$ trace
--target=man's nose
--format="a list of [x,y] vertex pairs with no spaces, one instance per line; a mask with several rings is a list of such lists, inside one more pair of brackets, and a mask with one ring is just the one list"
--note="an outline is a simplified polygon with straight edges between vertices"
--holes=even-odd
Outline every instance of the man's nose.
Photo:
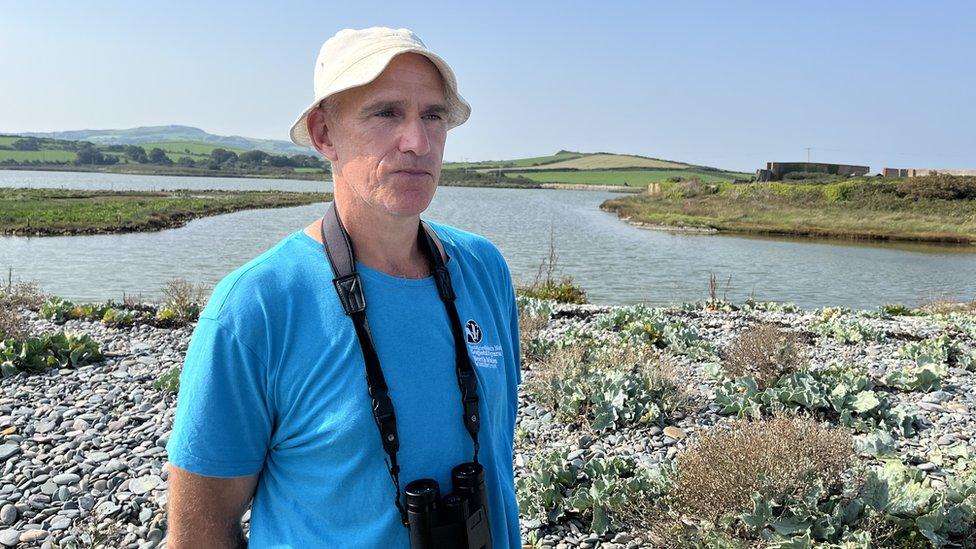
[[427,128],[422,118],[418,117],[409,117],[403,125],[400,137],[399,150],[404,153],[411,152],[419,156],[426,155],[430,150],[430,143],[427,132]]

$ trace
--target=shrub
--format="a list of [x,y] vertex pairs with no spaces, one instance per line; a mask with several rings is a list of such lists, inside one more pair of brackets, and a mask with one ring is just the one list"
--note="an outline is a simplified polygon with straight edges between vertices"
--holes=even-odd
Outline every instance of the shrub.
[[520,347],[523,363],[540,359],[546,353],[546,346],[539,341],[539,335],[542,329],[545,328],[549,321],[549,314],[533,314],[530,310],[522,309],[519,313]]
[[520,286],[517,290],[520,295],[532,298],[555,301],[560,303],[587,304],[587,297],[585,291],[574,283],[572,277],[565,277],[558,281],[548,279],[532,283],[534,284]]
[[921,316],[923,313],[900,304],[886,304],[879,307],[879,316],[882,318],[888,318],[896,316]]
[[718,185],[709,185],[705,184],[697,177],[692,177],[687,179],[678,181],[668,189],[666,196],[669,198],[692,198],[700,196],[715,194],[719,191]]
[[896,187],[899,195],[915,199],[971,200],[976,198],[976,177],[970,176],[955,176],[943,174],[936,174],[927,176],[906,178]]
[[813,420],[796,417],[781,416],[769,420],[736,422],[730,429],[716,428],[697,437],[677,458],[676,488],[673,494],[674,508],[684,515],[713,522],[726,515],[738,515],[751,510],[755,493],[767,501],[780,504],[802,498],[820,486],[836,486],[841,480],[841,474],[854,457],[852,435],[845,429],[825,426]]
[[11,308],[21,308],[35,310],[39,308],[44,302],[46,298],[35,283],[29,282],[12,283],[8,281],[7,285],[0,285],[0,306],[7,306]]
[[557,271],[558,255],[555,250],[554,235],[551,232],[548,253],[545,259],[541,262],[534,280],[530,285],[520,285],[517,289],[518,294],[526,297],[544,300],[550,300],[562,303],[584,304],[588,302],[585,291],[574,283],[572,277],[566,276],[559,280],[554,276]]
[[8,304],[0,303],[0,340],[9,338],[18,339],[23,339],[28,334],[28,327],[26,322],[18,309]]
[[672,365],[648,348],[631,346],[598,350],[592,350],[580,345],[573,345],[553,351],[533,368],[534,375],[526,384],[526,392],[543,406],[553,411],[557,419],[575,425],[584,425],[595,431],[608,431],[634,424],[663,424],[666,417],[688,406],[689,395],[678,381]]
[[764,389],[777,381],[781,376],[801,370],[806,357],[802,343],[796,335],[768,324],[759,324],[739,334],[723,353],[723,363],[726,373],[733,378],[748,376],[754,379],[759,389]]
[[207,292],[205,287],[195,285],[182,278],[178,278],[167,281],[162,290],[164,296],[163,305],[157,316],[160,320],[184,323],[196,321],[206,300]]

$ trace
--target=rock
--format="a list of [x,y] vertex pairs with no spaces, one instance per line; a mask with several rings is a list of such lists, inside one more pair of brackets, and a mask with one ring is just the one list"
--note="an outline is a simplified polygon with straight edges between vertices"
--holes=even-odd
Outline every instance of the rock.
[[120,510],[120,506],[112,501],[104,501],[97,506],[94,511],[96,515],[103,518],[109,516],[113,515]]
[[1,531],[0,532],[0,544],[8,547],[12,547],[18,544],[20,540],[20,531],[13,529],[6,529]]
[[16,522],[18,515],[17,508],[12,504],[5,504],[0,510],[0,525],[11,526]]
[[147,475],[149,476],[140,477],[132,480],[129,484],[129,490],[133,493],[139,495],[147,493],[162,483],[162,479],[156,475]]
[[679,440],[685,437],[686,435],[685,431],[680,428],[672,426],[668,426],[663,429],[663,434],[674,439]]
[[0,447],[0,462],[3,462],[20,452],[20,446],[17,444],[2,444]]
[[41,529],[32,529],[24,532],[20,535],[19,540],[22,543],[31,543],[36,542],[48,537],[49,533],[48,531]]
[[60,485],[67,485],[76,484],[81,478],[79,475],[71,473],[57,475],[51,479],[55,484]]

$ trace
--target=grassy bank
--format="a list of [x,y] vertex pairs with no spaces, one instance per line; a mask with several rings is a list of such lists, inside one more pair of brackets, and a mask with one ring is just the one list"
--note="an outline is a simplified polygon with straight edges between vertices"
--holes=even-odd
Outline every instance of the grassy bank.
[[195,218],[257,208],[272,208],[296,206],[331,200],[331,193],[303,193],[272,191],[180,191],[158,192],[126,191],[93,191],[50,189],[22,189],[0,188],[0,235],[61,235],[150,231],[181,226]]
[[919,241],[976,244],[976,178],[955,178],[948,175],[905,179],[860,178],[821,183],[756,183],[744,184],[691,182],[661,183],[657,193],[613,199],[603,203],[602,208],[634,223],[672,228],[714,229],[723,232],[859,239]]

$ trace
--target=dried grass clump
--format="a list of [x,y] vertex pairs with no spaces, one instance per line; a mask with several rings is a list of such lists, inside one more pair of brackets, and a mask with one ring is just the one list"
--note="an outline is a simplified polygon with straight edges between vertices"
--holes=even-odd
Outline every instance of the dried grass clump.
[[700,436],[678,457],[676,488],[673,495],[675,509],[683,515],[714,522],[723,515],[741,513],[750,509],[752,495],[756,492],[767,498],[802,497],[819,481],[828,487],[836,486],[854,456],[852,435],[844,428],[827,426],[810,419],[793,416],[780,416],[771,419],[751,422],[743,420],[726,429],[715,429]]
[[520,345],[523,361],[532,361],[540,359],[541,355],[539,351],[540,346],[536,344],[540,333],[546,326],[549,320],[548,315],[536,314],[526,311],[521,311],[519,315]]
[[769,324],[760,324],[749,328],[737,336],[733,342],[723,351],[723,366],[729,376],[735,378],[746,376],[753,378],[761,390],[772,385],[781,377],[800,370],[806,361],[806,348],[796,334],[781,329]]
[[207,288],[203,286],[198,286],[182,278],[175,278],[166,282],[162,290],[165,306],[179,311],[186,310],[195,305],[204,305],[207,299]]
[[0,306],[5,306],[14,309],[23,308],[37,310],[44,303],[47,298],[40,290],[38,284],[31,282],[23,282],[13,283],[8,281],[8,284],[0,284]]
[[17,308],[6,303],[0,301],[0,340],[11,338],[20,340],[26,338],[28,331],[28,327],[26,322]]
[[550,409],[556,409],[561,398],[565,381],[576,379],[586,376],[591,367],[590,360],[591,352],[586,346],[578,344],[555,349],[538,362],[533,365],[531,378],[526,381],[526,392],[531,395],[543,406]]
[[925,313],[934,314],[942,314],[961,313],[976,314],[976,299],[968,302],[961,302],[943,297],[928,299],[919,305],[919,309]]

